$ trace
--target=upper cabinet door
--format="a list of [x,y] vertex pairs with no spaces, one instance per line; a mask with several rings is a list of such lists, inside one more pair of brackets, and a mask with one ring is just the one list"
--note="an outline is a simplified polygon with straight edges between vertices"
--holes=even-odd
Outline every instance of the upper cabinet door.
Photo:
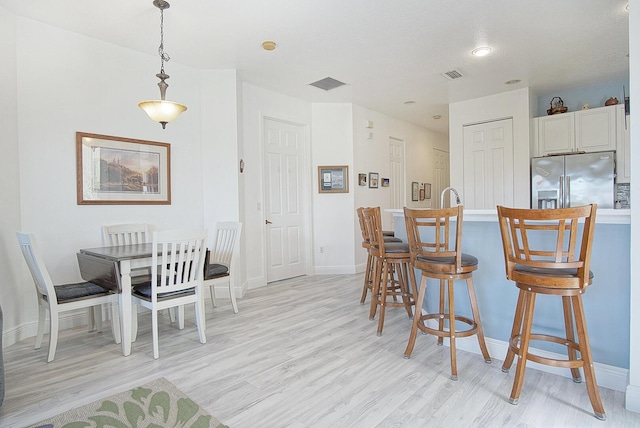
[[576,111],[575,114],[576,139],[576,149],[579,151],[594,152],[601,151],[616,150],[616,111],[615,106]]
[[564,153],[575,151],[574,118],[573,113],[564,113],[539,118],[538,123],[538,149],[540,155]]

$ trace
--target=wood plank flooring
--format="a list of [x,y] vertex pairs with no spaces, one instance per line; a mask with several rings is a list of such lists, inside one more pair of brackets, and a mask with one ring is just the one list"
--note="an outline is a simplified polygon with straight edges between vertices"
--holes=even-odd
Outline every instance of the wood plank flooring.
[[575,384],[569,379],[528,368],[519,405],[508,404],[513,377],[500,371],[503,355],[493,355],[494,364],[486,365],[481,355],[458,351],[459,381],[449,380],[449,348],[436,346],[435,336],[419,335],[411,359],[403,359],[403,353],[409,336],[410,322],[403,308],[388,308],[382,337],[376,337],[376,323],[368,319],[368,305],[359,305],[363,275],[328,275],[300,278],[274,283],[263,289],[251,290],[239,303],[240,313],[233,314],[229,301],[220,300],[215,310],[207,304],[207,344],[200,345],[190,309],[182,332],[170,324],[166,312],[160,323],[160,360],[153,360],[149,314],[141,312],[138,338],[129,357],[123,357],[107,325],[101,333],[88,333],[84,327],[61,332],[55,362],[46,363],[46,345],[34,352],[32,338],[5,348],[6,396],[0,411],[0,427],[23,427],[64,411],[162,376],[169,380],[221,421],[233,428],[288,427],[640,427],[640,414],[624,410],[624,393],[600,388],[607,416],[604,422],[594,418],[584,384]]

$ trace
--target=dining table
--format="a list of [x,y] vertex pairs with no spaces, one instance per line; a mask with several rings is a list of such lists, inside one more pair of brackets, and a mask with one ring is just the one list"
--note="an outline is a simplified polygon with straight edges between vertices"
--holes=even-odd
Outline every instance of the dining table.
[[124,356],[130,355],[132,342],[132,300],[131,296],[132,288],[132,278],[131,273],[133,269],[152,267],[153,243],[142,243],[138,244],[98,247],[81,249],[78,252],[83,255],[87,255],[109,263],[116,263],[118,275],[119,310],[122,352]]

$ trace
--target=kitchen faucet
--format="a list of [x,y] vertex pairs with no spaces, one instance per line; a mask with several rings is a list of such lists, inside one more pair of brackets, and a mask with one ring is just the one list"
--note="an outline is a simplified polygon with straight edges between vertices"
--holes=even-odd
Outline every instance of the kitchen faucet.
[[461,200],[455,188],[451,187],[446,187],[441,193],[441,201],[440,208],[444,208],[444,200],[445,194],[448,190],[449,191],[453,192],[456,198],[456,205],[461,205]]

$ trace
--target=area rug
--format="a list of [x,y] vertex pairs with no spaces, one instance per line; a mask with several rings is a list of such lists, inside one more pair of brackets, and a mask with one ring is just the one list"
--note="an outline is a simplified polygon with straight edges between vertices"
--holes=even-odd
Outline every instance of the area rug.
[[206,412],[196,403],[190,399],[174,385],[164,378],[160,378],[146,384],[68,411],[32,426],[31,428],[73,428],[96,427],[135,428],[149,427],[166,428],[172,427],[187,428],[228,428]]

